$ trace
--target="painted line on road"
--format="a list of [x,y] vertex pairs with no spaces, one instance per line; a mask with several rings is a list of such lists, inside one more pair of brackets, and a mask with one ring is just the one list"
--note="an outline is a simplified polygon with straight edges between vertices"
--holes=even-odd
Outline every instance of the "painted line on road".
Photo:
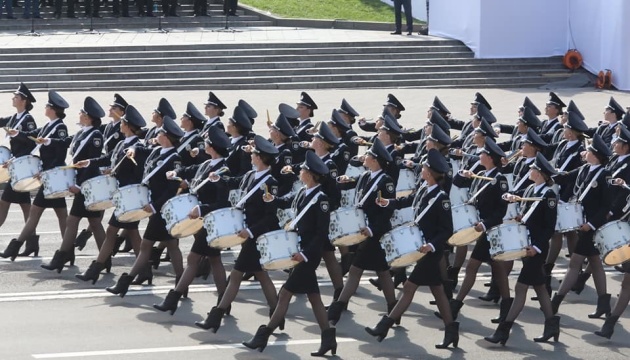
[[[125,355],[174,352],[195,351],[219,350],[228,349],[247,349],[243,344],[226,344],[224,345],[197,345],[191,346],[169,347],[155,348],[133,349],[110,350],[77,352],[38,354],[31,354],[34,359],[47,359],[95,357],[101,356]],[[319,344],[321,339],[314,339],[310,340],[299,340],[275,341],[268,343],[267,347],[272,346],[289,346],[302,345]],[[356,339],[348,338],[336,338],[337,343],[344,343],[357,341]]]

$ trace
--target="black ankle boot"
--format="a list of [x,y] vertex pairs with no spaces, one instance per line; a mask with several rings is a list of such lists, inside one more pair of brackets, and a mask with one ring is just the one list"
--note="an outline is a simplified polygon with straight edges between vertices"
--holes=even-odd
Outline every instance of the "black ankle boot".
[[395,272],[393,281],[394,283],[394,288],[398,288],[399,285],[403,285],[407,281],[406,268],[402,267],[404,268],[396,269]]
[[380,291],[382,290],[380,283],[380,280],[378,278],[374,279],[375,278],[370,278],[369,280],[370,284],[371,284],[375,287]]
[[478,297],[478,299],[485,301],[491,301],[495,303],[497,303],[500,299],[500,295],[498,287],[495,281],[491,280],[490,286],[486,294]]
[[88,229],[83,229],[76,238],[74,244],[76,248],[80,251],[85,247],[88,239],[92,236],[92,232],[87,230]]
[[163,312],[170,311],[170,314],[173,315],[177,309],[179,301],[183,294],[174,290],[170,290],[165,299],[159,304],[153,304],[154,308]]
[[[278,327],[280,330],[284,330],[285,324],[285,319],[283,318],[278,326]],[[270,308],[269,313],[270,320],[275,310],[275,308]]]
[[540,337],[533,338],[535,342],[546,342],[553,337],[555,342],[557,342],[559,337],[560,331],[560,316],[554,316],[545,320],[543,335]]
[[495,332],[492,336],[484,337],[485,340],[495,344],[500,343],[504,346],[508,339],[509,339],[509,335],[513,322],[506,322],[504,321],[499,324]]
[[[181,293],[184,298],[188,298],[188,285]],[[181,275],[177,276],[176,277],[175,282],[175,286],[176,288],[179,283],[181,278]]]
[[445,333],[443,341],[441,344],[436,344],[434,348],[441,349],[446,349],[451,344],[453,344],[453,347],[456,348],[458,347],[459,335],[459,322],[453,322],[448,325],[446,325],[445,329]]
[[126,240],[125,237],[121,236],[116,236],[114,245],[111,256],[116,256],[117,253],[120,252],[120,247],[125,240]]
[[334,326],[338,322],[344,309],[347,307],[347,303],[342,301],[333,301],[329,307],[328,312],[327,310],[328,319]]
[[146,265],[143,270],[138,273],[138,274],[131,284],[134,285],[142,285],[146,280],[148,283],[148,285],[152,285],[153,273],[150,265]]
[[[231,304],[225,309],[224,314],[224,315],[229,316],[231,312]],[[218,297],[217,302],[217,306],[219,305],[223,296],[223,294],[219,294]],[[229,281],[229,275],[228,277],[228,283]]]
[[19,254],[20,249],[23,243],[24,242],[21,242],[16,239],[12,239],[3,253],[0,254],[0,257],[5,258],[11,258],[11,261],[14,261],[15,259]]
[[595,332],[596,335],[610,339],[614,333],[614,329],[615,325],[619,318],[619,316],[615,316],[611,315],[606,318],[605,322],[602,327],[601,330]]
[[150,263],[153,268],[153,269],[157,270],[159,266],[161,259],[161,255],[164,249],[156,248],[158,247],[153,247],[151,250]]
[[491,319],[491,322],[497,324],[503,322],[507,316],[514,299],[512,298],[507,298],[509,299],[504,299],[501,301],[500,308],[500,313],[498,318],[495,318]]
[[108,274],[111,273],[112,263],[111,257],[108,257],[104,264],[104,268]]
[[215,334],[220,327],[225,311],[222,309],[215,306],[211,310],[208,314],[207,318],[203,321],[199,321],[195,322],[195,325],[206,330],[210,330]]
[[[454,320],[456,320],[458,316],[459,312],[463,306],[463,302],[459,300],[454,299],[450,301],[450,306],[453,319]],[[439,318],[442,319],[442,317],[438,310],[435,313],[434,311],[434,315]]]
[[104,264],[94,261],[93,260],[88,269],[84,272],[80,274],[75,274],[75,277],[83,281],[92,281],[92,286],[98,281],[101,271],[105,268]]
[[[393,302],[388,304],[387,307],[387,314],[389,317],[389,315],[392,311],[396,305],[397,303],[397,301],[395,301]],[[396,325],[400,325],[401,321],[401,319],[399,316],[396,320],[395,318],[395,323]]]
[[566,295],[560,295],[557,293],[556,293],[551,300],[552,310],[552,312],[554,315],[558,313],[559,307],[563,300],[565,296]]
[[119,295],[122,299],[125,296],[131,283],[133,279],[128,273],[123,273],[120,277],[115,285],[111,287],[106,288],[107,291],[113,294]]
[[339,296],[340,296],[343,289],[343,287],[341,288],[334,289],[333,298],[333,302],[338,300]]
[[575,284],[572,286],[571,290],[575,292],[576,294],[580,294],[584,289],[587,281],[591,276],[591,273],[581,272],[578,276]]
[[39,240],[40,236],[38,235],[33,235],[29,237],[28,237],[25,242],[25,247],[24,251],[19,254],[19,256],[30,256],[32,253],[34,257],[37,257],[39,252],[40,247],[39,246]]
[[55,270],[60,274],[66,262],[70,262],[70,265],[73,266],[75,259],[75,255],[65,251],[57,250],[54,255],[49,264],[41,264],[40,266],[45,269],[50,270]]
[[248,348],[257,350],[262,353],[267,345],[269,338],[274,330],[265,325],[261,325],[254,336],[250,341],[241,343]]
[[599,318],[603,315],[610,316],[611,310],[610,302],[611,298],[611,294],[603,294],[605,295],[600,295],[598,298],[596,311],[595,312],[588,315],[589,318]]
[[209,260],[207,257],[203,257],[199,262],[197,270],[195,277],[201,277],[204,281],[207,280],[210,274],[211,270],[211,268]]
[[460,269],[460,267],[455,267],[449,266],[447,269],[447,276],[450,281],[451,281],[453,291],[457,286],[458,284],[458,276]]
[[311,352],[311,356],[318,357],[325,356],[328,351],[330,350],[333,356],[336,355],[337,346],[336,337],[336,328],[332,327],[322,331],[321,338],[321,342],[319,350],[316,352]]
[[387,316],[383,316],[377,325],[373,328],[365,327],[365,331],[372,336],[377,337],[377,341],[380,342],[386,337],[389,330],[394,324],[395,320]]

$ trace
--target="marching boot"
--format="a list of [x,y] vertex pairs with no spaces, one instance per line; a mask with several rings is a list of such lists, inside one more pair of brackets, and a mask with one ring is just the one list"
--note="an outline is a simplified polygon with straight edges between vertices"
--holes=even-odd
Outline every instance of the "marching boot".
[[11,261],[14,261],[15,259],[19,254],[20,249],[23,243],[24,242],[21,242],[16,239],[12,239],[3,253],[0,254],[0,257],[5,258],[11,258]]
[[591,273],[581,272],[578,276],[575,284],[572,286],[571,290],[575,292],[576,294],[580,294],[584,289],[587,281],[591,276]]
[[340,296],[343,289],[343,286],[342,288],[338,288],[334,290],[333,297],[333,302],[338,300],[339,296]]
[[619,316],[617,316],[611,315],[606,318],[605,322],[600,331],[595,331],[596,335],[610,339],[613,334],[615,325],[619,318]]
[[599,318],[603,315],[610,316],[611,310],[610,302],[611,298],[611,294],[603,294],[605,295],[600,295],[598,298],[596,311],[595,312],[588,315],[589,318]]
[[[442,283],[445,294],[448,300],[451,301],[453,298],[453,288],[451,280],[443,280]],[[430,305],[437,305],[437,302],[434,300],[430,300]]]
[[513,325],[513,322],[509,322],[503,321],[498,326],[494,334],[491,336],[484,337],[485,340],[495,344],[500,343],[504,346],[509,338],[509,334],[511,329]]
[[39,252],[39,240],[40,236],[38,235],[33,235],[29,237],[28,237],[25,242],[25,247],[24,251],[19,254],[18,256],[30,256],[32,253],[34,257],[37,257]]
[[[450,306],[453,319],[454,320],[456,320],[458,316],[459,312],[463,306],[463,302],[459,300],[454,299],[450,301]],[[442,317],[439,311],[434,311],[434,315],[439,318],[442,319]]]
[[201,277],[204,281],[207,280],[210,274],[211,270],[209,259],[207,257],[203,257],[200,261],[198,265],[197,272],[195,276],[196,277]]
[[112,263],[111,257],[108,257],[104,264],[104,268],[108,274],[111,273]]
[[370,278],[369,280],[370,284],[371,284],[379,290],[377,291],[381,291],[382,289],[380,283],[380,281],[377,277],[376,279]]
[[61,272],[66,262],[70,262],[71,267],[74,265],[75,257],[74,253],[71,254],[65,251],[57,250],[54,255],[49,264],[41,264],[41,267],[48,270],[56,270],[58,274]]
[[[184,291],[182,291],[182,295],[184,298],[188,298],[188,285]],[[177,276],[176,277],[175,282],[175,286],[177,286],[181,278],[181,275]]]
[[115,240],[115,244],[113,248],[111,256],[116,256],[117,253],[120,252],[120,247],[122,244],[122,243],[126,241],[125,237],[121,236],[116,236]]
[[347,306],[347,302],[339,301],[335,301],[333,302],[332,302],[327,311],[328,319],[331,323],[332,322],[334,326],[339,320],[343,311]]
[[498,318],[495,318],[491,319],[491,322],[496,324],[500,323],[504,321],[509,311],[514,299],[512,298],[507,298],[509,299],[504,299],[501,301],[500,308],[500,314]]
[[321,338],[321,342],[319,350],[316,352],[311,352],[311,356],[318,356],[316,357],[325,356],[330,349],[332,355],[336,355],[337,346],[336,337],[336,328],[331,327],[322,331]]
[[93,286],[97,281],[99,279],[100,273],[105,267],[105,265],[96,261],[92,261],[88,269],[84,272],[80,274],[75,274],[75,277],[83,281],[92,281]]
[[393,280],[394,284],[394,288],[398,288],[399,285],[404,285],[404,284],[407,280],[406,268],[402,266],[402,268],[394,270],[394,278]]
[[134,285],[142,285],[146,280],[148,283],[148,285],[152,285],[153,274],[152,271],[150,264],[146,264],[148,265],[144,267],[144,269],[139,272],[136,277],[131,284]]
[[383,316],[377,325],[373,328],[365,327],[365,331],[372,336],[377,337],[377,341],[380,342],[386,337],[389,330],[394,324],[395,320],[387,316]]
[[460,267],[455,267],[449,266],[447,269],[447,276],[450,281],[451,281],[453,290],[457,287],[458,283],[458,276],[460,269]]
[[80,251],[84,250],[83,249],[86,245],[88,239],[93,235],[92,232],[87,230],[88,229],[83,229],[76,238],[74,244],[76,248]]
[[[284,317],[278,326],[278,327],[280,330],[284,330],[285,324],[285,319]],[[270,308],[269,313],[270,320],[275,310],[275,308]]]
[[500,299],[500,295],[498,287],[495,281],[491,280],[490,286],[486,294],[482,296],[479,296],[478,299],[485,301],[491,301],[495,303],[497,303]]
[[[395,306],[396,306],[397,302],[398,301],[394,301],[394,302],[388,304],[387,307],[387,314],[389,317],[389,315]],[[401,319],[399,316],[396,320],[395,318],[395,323],[396,325],[400,325],[401,321]]]
[[248,348],[257,350],[262,353],[267,345],[269,337],[272,335],[273,329],[268,327],[265,325],[261,325],[254,336],[250,341],[241,343]]
[[215,334],[220,327],[225,311],[215,306],[211,310],[208,314],[207,318],[203,321],[199,321],[195,322],[195,325],[203,329],[207,330],[211,330]]
[[153,269],[157,270],[159,266],[161,259],[161,255],[164,249],[163,248],[161,249],[156,247],[152,247],[151,252],[150,259],[150,263],[153,268]]
[[345,276],[349,271],[350,267],[352,264],[354,259],[354,255],[356,255],[352,252],[348,252],[348,253],[342,255],[341,258],[341,262],[342,276]]
[[111,287],[107,287],[106,290],[111,293],[114,294],[118,295],[122,298],[125,296],[131,283],[133,279],[128,273],[123,273],[120,277],[115,285]]
[[551,301],[552,308],[552,312],[554,315],[558,313],[559,307],[563,300],[565,296],[566,295],[559,295],[557,292],[553,297]]
[[451,344],[453,344],[453,347],[456,348],[458,347],[459,335],[459,323],[454,321],[445,327],[445,333],[443,342],[440,344],[436,344],[434,348],[441,349],[446,349]]
[[174,290],[170,290],[165,299],[159,304],[153,304],[154,308],[163,312],[170,311],[170,314],[173,315],[177,309],[179,300],[182,296],[182,293]]
[[[224,312],[224,315],[229,316],[231,312],[231,303]],[[223,293],[218,295],[217,304],[216,306],[218,306],[220,303],[224,294]],[[229,276],[228,278],[228,283],[229,281]]]
[[534,342],[546,342],[553,337],[555,342],[557,342],[559,337],[560,331],[560,316],[554,316],[545,320],[543,335],[539,337],[534,338]]

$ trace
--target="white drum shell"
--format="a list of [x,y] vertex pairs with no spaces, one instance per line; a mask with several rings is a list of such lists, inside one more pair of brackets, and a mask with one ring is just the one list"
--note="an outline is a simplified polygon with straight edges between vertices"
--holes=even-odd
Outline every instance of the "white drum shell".
[[455,233],[463,229],[472,227],[479,221],[479,217],[476,209],[473,205],[467,204],[460,205],[451,207],[453,223],[453,232]]
[[516,202],[510,202],[512,203],[508,203],[507,210],[503,220],[506,221],[514,219],[519,213],[520,205],[520,203]]
[[357,178],[363,173],[366,171],[366,168],[362,166],[356,166],[348,165],[347,169],[346,170],[345,175],[352,178]]
[[284,230],[278,230],[266,233],[258,237],[257,242],[257,248],[260,253],[260,263],[265,270],[278,270],[287,269],[295,266],[298,262],[291,260],[292,255],[299,252],[299,238],[297,232],[288,232]]
[[490,228],[487,232],[487,238],[490,244],[490,255],[494,260],[503,261],[508,261],[517,259],[525,256],[525,248],[530,245],[528,233],[526,226],[515,222],[510,223],[506,223]]
[[404,224],[410,222],[414,220],[414,211],[413,207],[406,207],[408,208],[398,209],[394,210],[391,219],[390,217],[390,222],[393,228]]
[[406,196],[412,193],[415,189],[416,178],[413,170],[407,169],[400,169],[399,176],[396,188],[396,197],[401,197]]
[[355,205],[356,189],[352,188],[354,189],[345,190],[341,190],[340,207],[352,207]]
[[116,178],[110,175],[101,175],[84,181],[81,187],[81,193],[84,195],[85,199],[84,203],[87,210],[92,211],[101,211],[110,208],[114,206],[112,199],[114,194],[117,190],[118,186]]
[[39,157],[31,155],[26,155],[12,160],[7,167],[9,171],[11,179],[11,185],[14,190],[20,192],[29,192],[38,189],[41,185],[41,180],[33,178],[42,171],[42,164]]
[[367,226],[363,210],[355,208],[340,208],[330,213],[329,238],[333,245],[343,245],[347,246],[359,243],[367,238],[364,236],[360,235],[360,229]]
[[222,249],[242,244],[246,240],[236,235],[241,230],[245,228],[244,217],[242,210],[235,208],[223,208],[211,212],[204,217],[204,226],[207,232],[207,241],[209,246]]
[[452,207],[463,204],[468,200],[469,196],[469,188],[461,188],[454,185],[452,185],[450,190],[449,192],[449,196],[451,203]]
[[150,216],[151,213],[146,212],[142,209],[150,203],[149,189],[145,186],[141,184],[132,184],[120,188],[114,193],[112,200],[115,206],[114,214],[117,220],[121,222],[130,222],[139,221]]
[[613,266],[618,265],[630,260],[630,232],[630,223],[618,220],[606,224],[597,229],[594,235],[594,242],[599,251],[603,261],[607,265]]
[[70,187],[76,184],[76,171],[72,168],[56,167],[41,173],[41,181],[43,188],[43,194],[46,199],[51,199],[62,198],[73,195],[69,190]]
[[[12,156],[10,149],[5,146],[0,146],[0,164],[3,164],[10,160]],[[9,181],[11,177],[8,168],[0,166],[0,183],[4,183]]]
[[197,197],[191,194],[182,194],[168,200],[161,208],[161,214],[166,223],[166,228],[173,237],[178,238],[189,236],[200,230],[200,226],[197,226],[198,221],[189,218],[188,215],[193,208],[199,205]]
[[584,223],[582,208],[581,204],[576,202],[560,202],[557,206],[557,212],[558,210],[556,225],[556,231],[561,232],[567,232],[576,230]]
[[383,235],[380,241],[380,246],[384,249],[386,256],[386,260],[391,267],[404,267],[415,263],[425,255],[418,251],[425,243],[422,231],[416,226],[412,224],[408,224],[397,227]]
[[277,209],[277,216],[280,228],[281,227],[283,227],[288,223],[293,220],[293,219],[296,215],[292,208],[288,208],[286,209]]

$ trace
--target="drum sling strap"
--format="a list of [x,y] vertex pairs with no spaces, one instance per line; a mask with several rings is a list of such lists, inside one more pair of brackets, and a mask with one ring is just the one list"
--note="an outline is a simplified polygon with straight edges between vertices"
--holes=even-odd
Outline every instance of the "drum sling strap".
[[441,194],[445,194],[444,191],[439,191],[438,194],[429,200],[428,204],[427,205],[423,210],[414,220],[415,223],[418,224],[432,206],[437,200],[437,199]]
[[378,175],[373,184],[367,192],[365,193],[363,197],[360,201],[356,206],[356,207],[360,208],[365,202],[370,195],[371,193],[375,191],[380,181],[385,174],[384,171],[382,173]]
[[595,183],[596,183],[599,176],[602,172],[604,169],[603,165],[598,171],[589,184],[587,188],[580,196],[578,199],[578,202],[581,203]]
[[[541,203],[542,199],[541,197],[541,200],[538,200],[533,203],[530,207],[529,209],[524,215],[521,220],[522,223],[525,224],[529,218],[533,213],[538,205]],[[542,194],[543,193],[549,188],[546,186],[541,189]]]
[[[237,208],[242,208],[246,201],[258,190],[258,186],[255,186],[247,192],[235,206]],[[259,180],[259,184],[263,184],[265,183],[267,179],[271,177],[271,174],[267,174],[260,182]],[[254,181],[255,183],[255,178]]]
[[298,214],[287,226],[284,230],[290,231],[294,230],[296,225],[297,225],[300,220],[313,205],[317,203],[319,197],[323,194],[322,191],[318,191],[318,192],[309,202]]
[[178,153],[174,152],[166,158],[163,161],[162,165],[159,165],[154,169],[145,177],[142,179],[141,183],[145,185],[147,185],[150,179],[173,157]]
[[[43,139],[49,139],[49,136],[55,132],[56,130],[62,123],[60,121],[60,123],[55,125],[47,134]],[[39,150],[43,144],[38,144],[31,152],[31,154],[33,154]],[[43,134],[43,130],[40,134],[40,135]],[[45,130],[47,130],[46,128]]]
[[187,147],[195,138],[196,133],[192,133],[190,137],[183,143],[177,148],[177,153],[179,153]]

